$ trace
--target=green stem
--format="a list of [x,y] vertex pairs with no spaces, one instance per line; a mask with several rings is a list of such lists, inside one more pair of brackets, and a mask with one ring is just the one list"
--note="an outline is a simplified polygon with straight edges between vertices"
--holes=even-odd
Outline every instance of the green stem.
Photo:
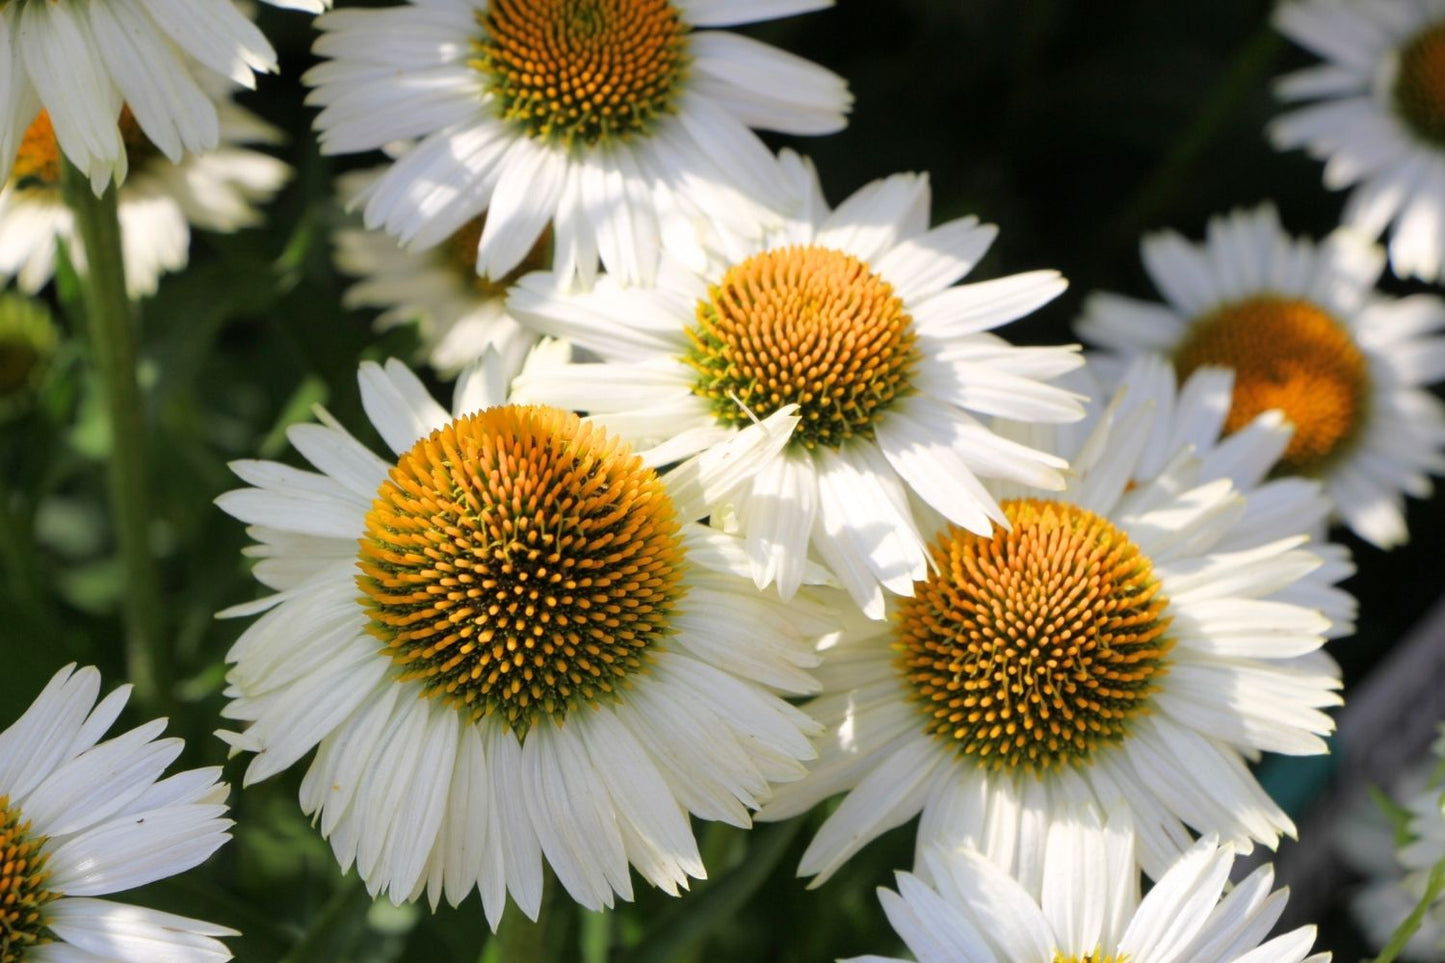
[[579,912],[580,922],[580,933],[579,938],[582,963],[608,963],[611,957],[613,921],[610,912],[592,912],[583,910]]
[[1445,889],[1445,859],[1432,867],[1423,896],[1411,914],[1397,928],[1380,954],[1370,963],[1393,963],[1409,941],[1419,929],[1430,907]]
[[544,866],[544,886],[537,919],[529,920],[514,903],[507,907],[494,938],[489,941],[483,960],[487,963],[544,963],[555,958],[559,942],[549,934],[549,926],[563,924],[565,920],[555,919],[557,882],[550,868]]
[[158,579],[148,542],[149,514],[145,458],[146,438],[142,401],[136,375],[136,325],[125,282],[115,185],[97,198],[84,175],[67,159],[63,162],[62,191],[75,219],[79,244],[84,251],[86,268],[83,277],[84,304],[91,351],[110,421],[111,447],[107,469],[113,524],[124,570],[125,657],[128,680],[134,684],[137,699],[148,709],[157,709],[163,690],[162,669],[166,665]]

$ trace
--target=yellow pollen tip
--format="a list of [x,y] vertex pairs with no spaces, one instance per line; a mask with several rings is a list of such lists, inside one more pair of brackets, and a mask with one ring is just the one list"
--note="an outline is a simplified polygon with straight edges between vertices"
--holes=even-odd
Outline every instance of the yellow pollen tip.
[[10,806],[8,797],[0,796],[0,963],[18,963],[31,948],[54,941],[46,929],[43,907],[60,895],[45,888],[48,874],[46,870],[45,837],[32,835],[29,823],[23,821],[19,810]]
[[895,616],[895,666],[911,687],[912,699],[927,719],[927,729],[984,768],[1043,772],[1086,761],[1101,747],[1124,740],[1130,720],[1150,709],[1150,697],[1168,668],[1167,606],[1149,561],[1130,540],[1106,519],[1069,503],[1028,499],[1002,503],[1012,529],[986,538],[950,526],[931,549],[933,574],[915,585],[915,596],[901,600]]
[[1280,409],[1294,425],[1294,434],[1279,463],[1279,471],[1294,474],[1318,473],[1356,438],[1363,423],[1369,394],[1368,362],[1343,324],[1309,301],[1263,295],[1226,305],[1197,320],[1175,354],[1175,365],[1181,380],[1205,364],[1234,368],[1235,378],[1231,407],[1225,422],[1225,432],[1239,431],[1265,410]]
[[[22,187],[36,185],[55,187],[60,183],[61,152],[49,113],[42,109],[24,132],[12,167],[11,180]],[[135,167],[160,153],[145,136],[129,107],[124,105],[117,122],[130,166]]]
[[408,679],[420,680],[425,693],[475,718],[493,714],[520,733],[545,716],[559,722],[576,706],[614,699],[669,634],[674,605],[683,592],[684,549],[673,506],[659,477],[624,444],[570,413],[546,407],[501,406],[461,417],[418,441],[399,461],[377,493],[360,546],[357,581],[373,632]]
[[836,448],[854,438],[872,439],[875,425],[892,402],[910,390],[909,380],[917,358],[912,320],[890,285],[854,256],[821,246],[794,246],[762,252],[732,267],[696,307],[696,323],[688,332],[691,344],[684,361],[699,374],[694,392],[710,400],[716,418],[725,425],[744,426],[793,402],[800,406],[801,421],[789,444],[810,449],[820,445]]
[[482,29],[473,66],[488,79],[490,90],[502,118],[518,123],[537,139],[570,145],[576,140],[588,145],[647,132],[659,117],[671,111],[685,71],[687,26],[669,0],[495,0],[478,17]]
[[1398,56],[1398,68],[1392,92],[1395,109],[1407,126],[1420,137],[1436,146],[1445,146],[1445,20],[1427,26],[1401,46]]
[[1056,950],[1051,963],[1129,963],[1129,954],[1104,954],[1101,949],[1081,956],[1075,955],[1066,955]]

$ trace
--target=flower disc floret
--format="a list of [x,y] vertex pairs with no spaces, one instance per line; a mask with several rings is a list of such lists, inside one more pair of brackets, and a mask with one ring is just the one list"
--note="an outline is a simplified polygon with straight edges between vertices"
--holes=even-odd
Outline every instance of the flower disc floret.
[[1315,304],[1305,300],[1263,295],[1224,305],[1198,321],[1176,351],[1175,362],[1181,380],[1203,365],[1226,366],[1235,370],[1234,391],[1224,430],[1238,431],[1266,411],[1279,408],[1294,425],[1294,434],[1278,465],[1282,473],[1309,474],[1320,472],[1355,440],[1364,424],[1369,393],[1368,362],[1345,326]]
[[658,476],[622,443],[569,412],[543,407],[501,406],[459,418],[421,439],[399,460],[378,492],[361,538],[358,579],[373,634],[382,640],[406,679],[420,680],[425,693],[477,718],[495,714],[520,733],[544,717],[559,722],[578,706],[616,697],[670,633],[670,617],[682,592],[683,548],[674,508]]
[[686,67],[686,26],[676,8],[666,0],[495,0],[478,16],[482,29],[473,66],[485,75],[502,118],[520,124],[533,138],[569,145],[576,141],[589,145],[647,132],[659,117],[672,111]]
[[1392,92],[1395,110],[1413,132],[1422,139],[1438,146],[1445,146],[1445,20],[1429,25],[1415,35],[1400,49],[1396,75]]
[[1125,954],[1109,954],[1105,955],[1097,952],[1080,956],[1072,955],[1066,956],[1056,951],[1051,963],[1129,963],[1129,956]]
[[30,824],[24,820],[18,809],[10,805],[8,797],[0,796],[0,963],[19,963],[29,949],[53,941],[47,934],[43,910],[45,905],[59,896],[45,887],[48,876],[43,848],[46,838],[32,835]]
[[1123,740],[1131,718],[1149,710],[1150,697],[1168,668],[1167,606],[1149,561],[1132,541],[1105,518],[1066,502],[1027,499],[1005,501],[1002,506],[1011,527],[986,538],[950,526],[931,549],[933,575],[915,585],[915,596],[901,600],[895,622],[895,664],[911,688],[911,696],[927,718],[928,730],[986,769],[1047,771],[1088,759],[1100,746]]
[[876,422],[897,398],[908,392],[916,358],[914,325],[895,289],[855,256],[814,244],[768,250],[733,266],[696,306],[696,324],[687,330],[690,346],[684,360],[699,374],[694,393],[709,399],[719,423],[742,428],[790,404],[799,405],[801,419],[788,444],[810,450],[819,445],[838,448],[853,438],[872,439]]
[[[24,132],[12,169],[11,180],[21,186],[40,186],[58,189],[61,173],[61,150],[49,113],[42,109]],[[144,134],[129,107],[123,106],[118,121],[119,130],[126,153],[128,165],[133,169],[161,153]]]

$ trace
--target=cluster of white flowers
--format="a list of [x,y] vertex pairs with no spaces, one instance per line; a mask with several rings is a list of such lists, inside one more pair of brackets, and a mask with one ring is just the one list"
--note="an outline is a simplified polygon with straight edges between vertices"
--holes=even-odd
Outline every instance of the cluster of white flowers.
[[[315,471],[244,460],[220,508],[250,526],[255,577],[271,594],[222,614],[257,617],[229,653],[225,741],[250,756],[247,785],[310,759],[300,798],[345,869],[394,901],[480,898],[495,929],[509,898],[535,918],[548,866],[569,896],[594,911],[633,897],[631,872],[672,894],[706,874],[689,820],[790,819],[842,794],[797,867],[817,886],[878,835],[920,815],[915,866],[881,897],[889,919],[920,961],[1314,961],[1310,927],[1264,941],[1284,904],[1266,867],[1224,893],[1233,857],[1295,830],[1248,768],[1263,753],[1322,754],[1342,680],[1323,643],[1353,630],[1349,552],[1325,539],[1332,517],[1381,548],[1405,542],[1404,495],[1423,497],[1445,465],[1445,410],[1427,389],[1445,374],[1445,300],[1377,292],[1387,255],[1373,241],[1392,222],[1391,266],[1433,280],[1445,264],[1445,1],[1294,0],[1280,9],[1280,28],[1331,62],[1284,79],[1283,96],[1326,101],[1280,118],[1271,136],[1327,157],[1326,184],[1355,187],[1341,228],[1318,244],[1290,237],[1270,206],[1216,218],[1201,245],[1167,232],[1144,240],[1142,261],[1165,303],[1093,293],[1077,330],[1102,352],[1011,345],[997,331],[1065,290],[1053,270],[965,282],[997,234],[971,217],[932,225],[927,176],[892,174],[829,206],[811,161],[767,148],[754,129],[819,136],[842,128],[852,99],[842,78],[796,56],[719,28],[822,9],[830,0],[401,0],[395,6],[321,12],[309,96],[324,154],[388,151],[388,165],[341,179],[337,193],[362,216],[335,234],[337,265],[358,278],[348,303],[384,309],[379,325],[419,321],[425,360],[458,382],[447,409],[402,361],[360,366],[361,401],[388,453],[376,454],[323,409],[287,436]],[[69,162],[99,190],[118,182],[127,276],[136,296],[185,263],[190,230],[245,227],[288,177],[285,165],[241,145],[274,143],[275,132],[227,99],[276,62],[265,40],[232,0],[0,0],[0,273],[35,291],[53,275],[55,238],[76,242],[57,184]],[[218,928],[83,899],[194,865],[222,842],[224,789],[210,770],[154,781],[174,751],[150,726],[96,747],[123,695],[94,709],[94,674],[64,672],[0,742],[0,855],[39,856],[47,870],[0,876],[23,908],[0,902],[0,933],[75,944],[122,929],[141,946],[101,957],[146,960],[162,929],[178,959],[225,958]],[[160,812],[119,851],[97,825]]]

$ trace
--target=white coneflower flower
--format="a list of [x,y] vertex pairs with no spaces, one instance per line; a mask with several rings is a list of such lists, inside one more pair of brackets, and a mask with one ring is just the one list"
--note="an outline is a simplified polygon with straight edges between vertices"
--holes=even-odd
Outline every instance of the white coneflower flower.
[[1275,471],[1319,478],[1346,525],[1376,546],[1390,547],[1408,540],[1403,496],[1427,497],[1432,488],[1428,474],[1445,472],[1445,409],[1424,387],[1445,377],[1445,339],[1434,333],[1445,327],[1445,301],[1428,294],[1392,299],[1373,289],[1384,266],[1384,252],[1345,228],[1317,244],[1285,235],[1271,206],[1211,220],[1205,242],[1195,246],[1171,231],[1150,237],[1142,243],[1143,262],[1168,303],[1154,304],[1110,294],[1092,295],[1077,328],[1082,336],[1116,353],[1158,351],[1170,356],[1181,378],[1203,366],[1226,366],[1235,370],[1233,398],[1224,430],[1234,432],[1266,410],[1280,409],[1295,431]]
[[[494,280],[477,272],[477,242],[485,223],[484,214],[462,225],[454,234],[436,246],[423,250],[404,247],[388,234],[352,226],[338,229],[334,234],[336,266],[360,279],[346,291],[343,302],[346,306],[384,308],[376,323],[379,330],[415,321],[420,329],[422,356],[437,370],[450,375],[481,357],[489,348],[497,352],[505,372],[514,374],[537,337],[512,318],[505,305],[508,290],[522,274],[549,266],[550,232],[545,232],[523,262],[506,275]],[[357,196],[380,176],[381,169],[349,174],[339,180],[342,199]]]
[[927,567],[913,501],[920,499],[969,531],[986,534],[1005,517],[979,477],[1009,478],[1046,488],[1062,488],[1064,460],[997,436],[977,416],[1048,422],[1076,420],[1083,415],[1079,397],[1044,382],[1083,363],[1074,348],[1016,348],[989,332],[1057,297],[1066,285],[1055,271],[1039,271],[968,285],[955,285],[983,256],[997,232],[969,217],[929,228],[929,187],[926,177],[902,174],[868,184],[830,213],[810,165],[785,152],[790,192],[804,206],[800,217],[756,243],[723,237],[732,254],[699,274],[668,258],[655,288],[626,288],[606,277],[590,292],[566,292],[544,275],[523,278],[508,301],[519,320],[593,351],[604,363],[523,370],[517,397],[587,411],[631,441],[668,444],[679,455],[726,438],[787,404],[799,404],[801,423],[785,448],[731,494],[758,585],[776,581],[785,598],[797,587],[811,546],[872,618],[884,615],[884,588],[906,596]]
[[0,76],[6,84],[0,103],[0,181],[7,179],[26,132],[40,110],[48,111],[62,154],[89,177],[97,194],[113,179],[124,180],[128,165],[127,144],[115,121],[125,105],[152,148],[175,163],[186,153],[211,149],[219,143],[221,131],[216,107],[199,76],[209,70],[245,87],[254,87],[254,73],[276,69],[275,53],[259,31],[231,0],[90,0],[80,3],[46,0],[12,0],[0,5]]
[[215,937],[237,935],[234,931],[205,922],[100,898],[181,873],[203,862],[229,839],[225,800],[228,791],[216,768],[190,770],[161,778],[184,746],[179,738],[158,739],[166,723],[158,719],[104,742],[99,741],[127,703],[130,687],[124,685],[97,703],[101,677],[95,669],[67,667],[58,672],[24,714],[0,735],[0,960],[42,963],[151,963],[158,960],[225,961],[232,955]]
[[[1245,517],[1213,547],[1216,552],[1254,548],[1280,539],[1313,536],[1300,550],[1315,555],[1321,564],[1273,597],[1319,611],[1330,620],[1329,638],[1353,635],[1358,601],[1337,585],[1356,571],[1347,547],[1323,540],[1333,505],[1319,481],[1291,475],[1276,476],[1271,473],[1289,446],[1294,430],[1278,409],[1271,409],[1232,433],[1224,432],[1231,408],[1234,377],[1233,369],[1201,367],[1178,384],[1176,371],[1164,357],[1152,353],[1135,356],[1122,366],[1096,356],[1067,383],[1089,398],[1086,421],[1065,428],[1076,435],[1098,423],[1118,387],[1125,389],[1116,409],[1116,418],[1141,405],[1152,409],[1147,438],[1135,470],[1136,483],[1160,477],[1185,448],[1196,464],[1187,476],[1191,485],[1228,478],[1245,498]],[[1051,439],[1035,439],[1022,432],[1021,440],[1047,445]],[[1306,658],[1329,659],[1323,649]],[[1070,439],[1063,444],[1071,449],[1078,443]]]
[[[165,158],[145,135],[128,107],[121,111],[118,126],[127,153],[130,178],[118,189],[117,200],[126,283],[132,298],[153,294],[162,274],[182,270],[188,261],[192,227],[228,233],[261,223],[262,215],[257,206],[270,200],[291,175],[289,167],[275,158],[241,145],[278,143],[280,133],[222,95],[215,106],[220,120],[220,142],[216,148],[187,154],[176,164]],[[42,111],[27,129],[9,180],[0,187],[0,278],[14,278],[20,289],[34,293],[47,284],[55,272],[56,240],[64,241],[74,262],[83,270],[86,261],[72,214],[60,194],[60,149],[49,113]]]
[[555,269],[591,278],[598,262],[628,282],[653,278],[663,237],[676,236],[688,247],[697,222],[745,223],[761,206],[783,208],[775,159],[749,127],[816,135],[841,129],[851,99],[841,78],[805,60],[729,32],[694,30],[777,18],[832,5],[827,0],[586,0],[412,0],[388,9],[334,11],[319,18],[315,52],[328,60],[307,73],[323,152],[334,154],[371,150],[399,140],[420,139],[377,183],[366,200],[365,223],[421,247],[435,245],[487,210],[477,261],[478,272],[497,279],[521,264],[550,221],[555,227]]
[[1375,238],[1390,230],[1389,257],[1396,274],[1437,280],[1445,269],[1445,61],[1445,4],[1438,0],[1292,0],[1279,7],[1274,22],[1285,35],[1323,58],[1326,63],[1282,77],[1276,90],[1284,101],[1314,102],[1282,116],[1270,126],[1270,137],[1279,148],[1303,148],[1325,162],[1324,183],[1330,189],[1353,188],[1345,207],[1344,221]]
[[499,361],[491,355],[459,381],[455,417],[439,406],[403,364],[363,365],[360,378],[364,407],[397,458],[392,464],[371,453],[322,412],[326,424],[294,426],[288,436],[320,475],[266,462],[237,462],[237,473],[254,487],[222,495],[220,506],[253,526],[258,579],[278,593],[233,613],[267,611],[232,648],[226,716],[248,724],[232,743],[255,753],[246,782],[267,778],[317,749],[300,794],[342,864],[397,902],[426,895],[457,903],[476,887],[494,927],[510,892],[525,914],[537,916],[545,858],[572,897],[593,910],[632,896],[629,867],[671,894],[704,874],[687,815],[745,825],[774,782],[801,777],[817,725],[773,693],[811,691],[814,637],[832,629],[826,610],[802,600],[790,606],[754,590],[734,539],[697,523],[708,488],[749,467],[786,438],[794,416],[786,410],[744,437],[662,477],[602,428],[557,409],[504,404]]
[[[1225,892],[1235,851],[1206,836],[1175,861],[1141,901],[1133,838],[1125,820],[1114,819],[1104,828],[1094,813],[1074,821],[1051,825],[1046,848],[1039,853],[1045,883],[1041,893],[1030,893],[972,848],[928,851],[917,875],[900,871],[897,892],[879,888],[880,900],[893,927],[920,963],[1313,963],[1328,963],[1329,953],[1308,955],[1316,937],[1311,925],[1262,942],[1284,909],[1288,891],[1271,892],[1273,867],[1263,866]],[[850,963],[903,963],[870,955]]]
[[[805,851],[799,873],[826,878],[871,838],[922,813],[917,845],[966,839],[1034,889],[1047,830],[1071,805],[1127,806],[1140,837],[1142,866],[1155,879],[1191,841],[1190,831],[1215,834],[1247,851],[1254,840],[1272,845],[1294,826],[1249,773],[1245,762],[1263,751],[1297,754],[1323,753],[1332,722],[1320,709],[1337,704],[1338,675],[1325,660],[1304,661],[1321,646],[1331,624],[1318,610],[1284,599],[1321,560],[1301,547],[1303,535],[1259,542],[1241,527],[1251,522],[1248,502],[1227,479],[1198,482],[1199,461],[1180,452],[1157,477],[1145,479],[1137,469],[1152,433],[1153,407],[1114,405],[1084,438],[1066,426],[1052,447],[1070,459],[1072,474],[1067,490],[1044,498],[1016,485],[995,486],[1010,527],[989,537],[943,525],[932,542],[930,571],[911,596],[892,605],[889,625],[852,627],[823,655],[821,696],[804,707],[831,731],[806,781],[780,788],[761,818],[786,819],[841,791],[849,792]],[[1281,515],[1304,500],[1287,492]]]

